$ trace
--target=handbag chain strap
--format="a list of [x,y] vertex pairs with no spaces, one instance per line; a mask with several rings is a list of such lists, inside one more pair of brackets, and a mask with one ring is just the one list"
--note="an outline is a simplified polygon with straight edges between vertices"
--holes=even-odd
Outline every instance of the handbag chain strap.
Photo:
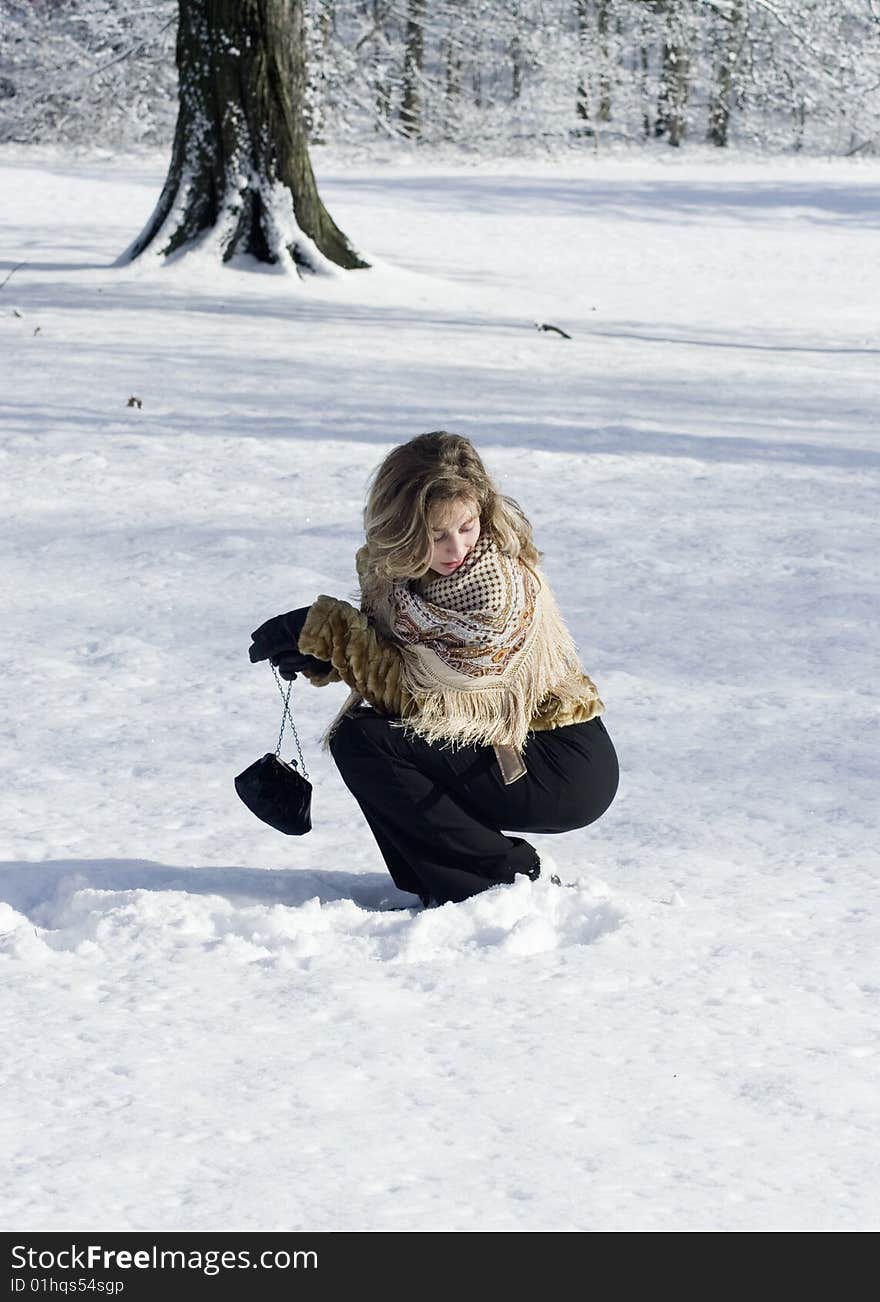
[[280,731],[275,753],[276,757],[280,759],[280,754],[282,746],[285,726],[289,722],[299,757],[299,766],[303,777],[308,780],[309,776],[306,767],[300,743],[289,702],[292,688],[292,680],[287,683],[286,692],[282,683],[276,667],[271,665],[273,674],[284,704]]

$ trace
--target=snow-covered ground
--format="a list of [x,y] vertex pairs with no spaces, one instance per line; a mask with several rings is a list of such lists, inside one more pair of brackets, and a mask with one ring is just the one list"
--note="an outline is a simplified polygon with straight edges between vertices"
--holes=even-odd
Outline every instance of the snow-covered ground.
[[[0,857],[3,1227],[21,1230],[864,1230],[878,1227],[878,1038],[877,633],[880,169],[877,164],[619,160],[471,165],[315,160],[325,203],[375,269],[316,281],[215,266],[197,254],[171,268],[110,266],[147,219],[163,179],[163,160],[49,158],[13,150],[0,155],[0,279],[23,262],[0,291],[5,766]],[[521,881],[453,907],[404,913],[359,813],[317,741],[344,692],[295,684],[295,707],[315,787],[313,834],[289,840],[258,823],[233,794],[232,777],[276,741],[280,701],[267,669],[246,659],[251,628],[323,591],[350,597],[366,477],[391,444],[436,427],[466,433],[533,520],[559,600],[603,697],[623,768],[619,799],[596,826],[558,838],[534,838],[573,888]],[[564,327],[572,340],[534,330],[536,320]]]

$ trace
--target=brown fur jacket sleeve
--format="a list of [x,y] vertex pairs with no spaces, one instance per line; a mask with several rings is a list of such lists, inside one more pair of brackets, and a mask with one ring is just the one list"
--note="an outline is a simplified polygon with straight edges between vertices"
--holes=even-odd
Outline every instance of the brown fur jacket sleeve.
[[341,680],[382,713],[400,717],[412,709],[412,696],[401,686],[402,649],[384,637],[369,623],[366,615],[347,602],[322,594],[311,606],[299,639],[299,650],[333,665],[332,671],[324,674],[308,670],[302,671],[316,686]]
[[[401,673],[404,653],[401,647],[375,629],[363,613],[347,602],[323,594],[313,603],[299,639],[299,650],[330,663],[333,668],[324,673],[304,670],[304,675],[317,687],[341,680],[382,713],[400,718],[418,709],[411,694],[401,683]],[[589,676],[583,674],[578,685],[569,684],[566,691],[549,693],[539,706],[532,722],[533,731],[550,730],[593,718],[605,709]],[[356,564],[359,579],[363,584],[367,563],[367,549],[364,545],[357,553]]]

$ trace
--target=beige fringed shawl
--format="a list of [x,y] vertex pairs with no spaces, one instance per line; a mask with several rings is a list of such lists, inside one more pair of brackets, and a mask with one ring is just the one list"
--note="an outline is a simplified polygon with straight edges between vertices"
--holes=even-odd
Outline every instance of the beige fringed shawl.
[[456,572],[414,585],[405,580],[393,581],[364,604],[364,609],[380,630],[391,636],[403,649],[403,682],[419,708],[404,722],[428,742],[487,745],[521,751],[538,705],[552,690],[582,691],[583,677],[576,649],[546,582],[521,562],[505,554],[491,538],[484,535]]

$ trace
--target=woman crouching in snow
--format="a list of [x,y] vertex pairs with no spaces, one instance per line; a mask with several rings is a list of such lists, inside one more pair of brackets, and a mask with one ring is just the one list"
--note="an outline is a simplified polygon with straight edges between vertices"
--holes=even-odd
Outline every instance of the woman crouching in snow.
[[343,680],[353,691],[330,731],[329,747],[338,769],[365,816],[397,888],[418,895],[424,904],[460,901],[522,873],[533,879],[540,875],[540,858],[531,844],[499,830],[556,833],[586,826],[604,814],[618,790],[618,759],[600,716],[603,707],[593,683],[583,672],[546,580],[541,577],[531,526],[515,502],[497,492],[472,444],[462,436],[434,431],[394,448],[376,472],[365,510],[366,543],[357,554],[362,609],[323,594],[311,606],[270,619],[252,634],[251,662],[269,659],[288,680],[300,672],[318,686]]

